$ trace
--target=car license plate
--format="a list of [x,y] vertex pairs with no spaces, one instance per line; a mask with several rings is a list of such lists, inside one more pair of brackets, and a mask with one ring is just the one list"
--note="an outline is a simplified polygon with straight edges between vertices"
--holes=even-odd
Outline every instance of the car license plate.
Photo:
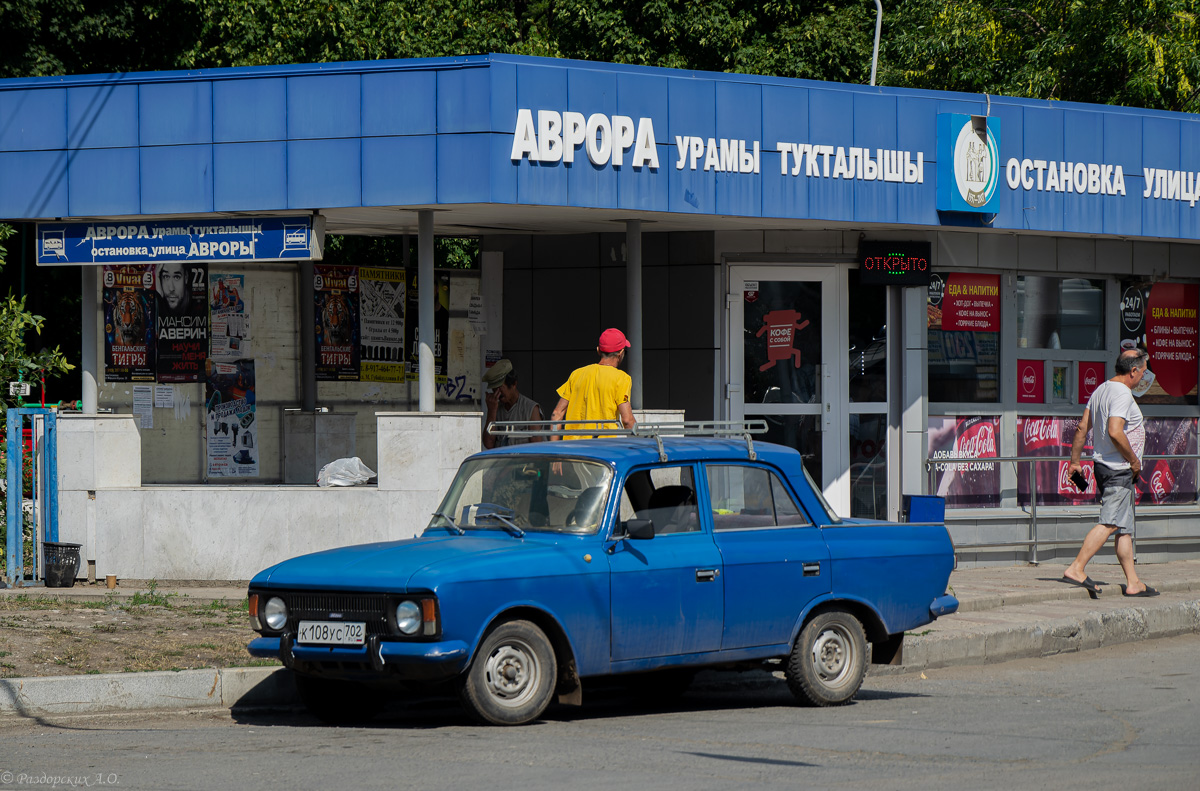
[[300,621],[297,642],[309,644],[344,645],[363,645],[365,638],[365,622],[334,622]]

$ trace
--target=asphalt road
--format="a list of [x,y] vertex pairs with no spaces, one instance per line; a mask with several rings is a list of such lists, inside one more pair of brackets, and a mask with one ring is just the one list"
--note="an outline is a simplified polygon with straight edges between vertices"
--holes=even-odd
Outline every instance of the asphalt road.
[[552,709],[548,719],[532,726],[505,729],[471,726],[453,703],[429,701],[395,711],[371,728],[329,728],[301,715],[188,714],[83,716],[46,721],[0,719],[0,789],[82,786],[128,789],[473,789],[680,789],[868,788],[961,791],[965,789],[1196,789],[1200,765],[1200,636],[1191,635],[1035,660],[928,671],[923,675],[869,677],[854,705],[826,710],[795,707],[784,683],[763,675],[754,678],[714,675],[671,707],[647,708],[616,692],[590,694],[583,709]]

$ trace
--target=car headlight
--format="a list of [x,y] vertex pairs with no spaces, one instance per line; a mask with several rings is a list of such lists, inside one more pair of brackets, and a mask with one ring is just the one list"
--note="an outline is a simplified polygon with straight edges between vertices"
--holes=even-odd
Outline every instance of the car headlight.
[[267,600],[262,609],[262,619],[265,623],[268,629],[275,631],[279,631],[283,629],[286,624],[288,615],[286,606],[282,599],[277,597],[272,597]]
[[415,635],[422,626],[422,614],[421,607],[415,602],[408,599],[399,603],[396,608],[396,624],[400,632],[406,635]]

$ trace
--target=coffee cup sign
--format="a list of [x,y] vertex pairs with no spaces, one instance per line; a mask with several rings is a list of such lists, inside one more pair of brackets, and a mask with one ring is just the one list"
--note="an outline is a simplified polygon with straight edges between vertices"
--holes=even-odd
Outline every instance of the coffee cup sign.
[[1039,360],[1017,360],[1017,394],[1019,403],[1044,403],[1044,362]]
[[1105,364],[1098,362],[1079,362],[1079,403],[1086,404],[1095,390],[1105,379]]

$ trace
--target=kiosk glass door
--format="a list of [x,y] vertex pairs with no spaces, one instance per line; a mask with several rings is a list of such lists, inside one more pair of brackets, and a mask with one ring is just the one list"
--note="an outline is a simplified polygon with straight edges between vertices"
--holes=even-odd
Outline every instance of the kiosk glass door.
[[770,430],[765,440],[797,448],[811,477],[821,484],[830,503],[840,514],[848,514],[846,497],[838,498],[839,480],[845,478],[846,441],[837,439],[843,409],[837,395],[840,381],[836,343],[840,326],[835,267],[776,267],[730,266],[728,407],[731,419],[765,417]]

